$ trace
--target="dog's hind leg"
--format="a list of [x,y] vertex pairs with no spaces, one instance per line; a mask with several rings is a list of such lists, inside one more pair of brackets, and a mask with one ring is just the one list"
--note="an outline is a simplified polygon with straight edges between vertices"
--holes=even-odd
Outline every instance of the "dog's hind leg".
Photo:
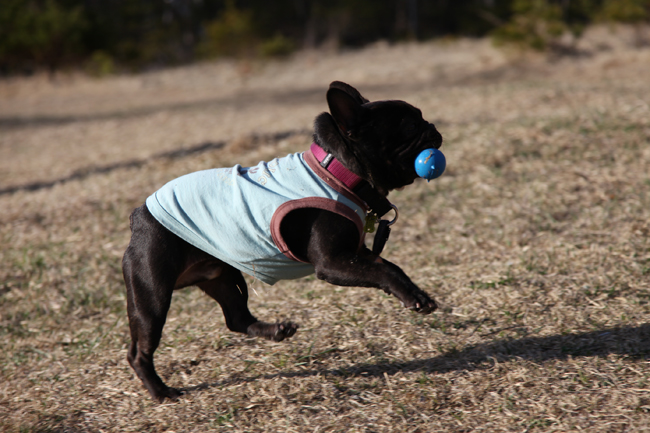
[[123,267],[125,280],[127,288],[127,307],[131,337],[132,339],[127,358],[130,364],[149,392],[154,399],[162,403],[165,398],[175,399],[182,395],[180,391],[167,386],[157,374],[154,367],[153,355],[159,344],[169,308],[173,290],[174,278],[159,278],[153,273],[143,277],[142,272],[132,272],[134,265],[125,255]]
[[179,247],[178,242],[156,222],[143,205],[134,211],[131,217],[132,238],[123,258],[123,271],[127,295],[127,308],[131,338],[132,339],[127,356],[128,361],[151,395],[155,400],[162,402],[165,398],[176,399],[182,394],[179,390],[166,386],[155,370],[153,356],[159,344],[166,319],[179,269],[176,264]]
[[253,336],[266,338],[276,341],[281,341],[294,335],[299,325],[286,321],[279,323],[269,323],[258,321],[250,312],[247,305],[248,297],[248,289],[245,279],[239,270],[224,264],[223,271],[219,277],[211,280],[202,282],[197,284],[203,291],[218,302],[222,309],[227,326],[231,331],[243,333]]

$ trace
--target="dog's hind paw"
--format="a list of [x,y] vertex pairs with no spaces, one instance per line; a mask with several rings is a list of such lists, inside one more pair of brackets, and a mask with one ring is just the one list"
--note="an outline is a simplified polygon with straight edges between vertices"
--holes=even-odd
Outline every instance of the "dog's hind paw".
[[276,324],[277,328],[275,334],[272,339],[276,341],[281,341],[285,339],[285,338],[289,338],[293,336],[296,332],[299,326],[299,325],[293,323],[288,321],[286,321]]
[[263,322],[257,322],[249,326],[247,333],[252,336],[263,337],[275,341],[281,341],[294,335],[299,327],[297,324],[287,321],[282,321],[284,322],[272,324]]
[[174,402],[179,400],[178,399],[185,393],[178,389],[166,386],[162,389],[157,390],[153,391],[149,391],[153,399],[159,403],[164,403],[166,399]]

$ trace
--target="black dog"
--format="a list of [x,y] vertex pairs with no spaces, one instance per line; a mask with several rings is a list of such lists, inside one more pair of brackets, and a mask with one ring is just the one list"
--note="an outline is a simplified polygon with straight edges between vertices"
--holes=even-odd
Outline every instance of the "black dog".
[[[426,315],[436,309],[436,303],[412,282],[401,269],[365,247],[363,225],[366,218],[381,217],[392,208],[386,197],[390,191],[412,183],[417,177],[413,161],[423,149],[440,147],[443,139],[434,126],[423,119],[420,110],[402,101],[367,102],[354,87],[335,81],[326,92],[330,113],[323,113],[315,119],[314,143],[310,150],[250,168],[214,169],[180,178],[164,187],[131,214],[132,237],[123,259],[123,270],[127,291],[128,315],[132,340],[128,354],[128,361],[155,400],[176,399],[183,392],[165,385],[154,369],[153,355],[159,343],[174,290],[196,285],[220,304],[229,330],[280,341],[293,335],[299,327],[291,322],[269,323],[258,321],[247,308],[247,286],[241,270],[272,284],[281,278],[294,278],[315,272],[319,279],[341,286],[376,287],[397,297],[407,308]],[[279,190],[289,198],[271,208],[257,196],[268,188]],[[253,219],[273,213],[271,227],[260,228],[271,236],[244,233],[248,228],[262,224]],[[299,197],[319,182],[325,183],[326,197]],[[282,176],[299,173],[309,179],[283,184]],[[179,211],[180,217],[165,220],[169,206],[187,207]],[[210,227],[203,229],[186,208],[197,210],[197,219],[207,219]],[[214,207],[204,204],[203,193],[217,196]],[[281,253],[258,260],[257,255],[264,255],[264,247]],[[230,192],[232,185],[242,191]],[[206,235],[199,239],[197,231]],[[253,256],[241,260],[240,255]]]

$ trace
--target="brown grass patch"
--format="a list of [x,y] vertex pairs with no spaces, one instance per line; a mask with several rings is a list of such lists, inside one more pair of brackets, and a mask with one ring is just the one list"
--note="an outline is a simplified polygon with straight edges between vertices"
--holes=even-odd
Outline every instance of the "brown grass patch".
[[[51,186],[0,194],[0,431],[342,431],[375,432],[564,431],[617,432],[647,431],[650,424],[650,240],[650,50],[622,44],[608,51],[601,43],[589,56],[559,60],[531,59],[524,62],[506,58],[482,41],[383,47],[336,55],[301,54],[289,62],[260,64],[249,77],[237,77],[236,65],[221,63],[98,81],[75,77],[51,84],[36,78],[0,83],[0,189],[42,182]],[[384,253],[438,299],[442,309],[426,318],[402,310],[396,300],[370,289],[332,287],[310,278],[267,286],[251,279],[251,311],[267,320],[290,318],[302,326],[289,342],[275,343],[238,336],[226,330],[219,307],[195,288],[175,294],[156,366],[166,382],[189,391],[179,403],[154,405],[125,361],[128,332],[120,260],[129,238],[128,214],[156,189],[171,178],[203,168],[247,164],[307,148],[312,118],[325,109],[324,90],[332,79],[348,80],[371,99],[396,98],[415,102],[443,133],[449,171],[436,182],[421,182],[391,196],[401,215]],[[179,154],[207,142],[224,142],[224,146]]]

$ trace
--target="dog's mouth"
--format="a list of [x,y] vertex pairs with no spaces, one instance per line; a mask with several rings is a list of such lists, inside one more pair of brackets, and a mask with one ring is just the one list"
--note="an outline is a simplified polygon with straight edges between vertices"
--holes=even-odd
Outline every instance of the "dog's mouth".
[[406,186],[413,184],[415,180],[419,177],[415,170],[415,162],[419,154],[426,149],[440,149],[442,142],[442,137],[432,124],[428,123],[426,128],[419,137],[407,146],[399,150],[398,154],[395,156],[395,160],[401,161],[400,166],[402,167],[400,171],[402,175],[396,176],[401,180],[397,181],[398,185],[388,190],[393,191],[401,191]]
[[398,147],[394,148],[392,152],[380,161],[378,159],[374,170],[368,172],[370,176],[369,180],[375,189],[383,195],[387,195],[391,191],[398,191],[411,184],[419,177],[415,169],[415,161],[419,154],[424,150],[433,148],[438,149],[442,143],[442,137],[433,124],[424,121],[421,127],[419,134],[413,138],[410,142]]
[[413,159],[423,150],[432,148],[439,149],[442,144],[442,137],[433,124],[426,122],[425,121],[421,132],[417,138],[413,140],[410,144],[400,149],[396,157],[400,159],[400,160]]
[[439,149],[442,144],[443,140],[441,134],[437,130],[433,124],[428,123],[427,127],[421,136],[420,142],[421,146],[420,151],[424,150],[428,148],[432,148]]

